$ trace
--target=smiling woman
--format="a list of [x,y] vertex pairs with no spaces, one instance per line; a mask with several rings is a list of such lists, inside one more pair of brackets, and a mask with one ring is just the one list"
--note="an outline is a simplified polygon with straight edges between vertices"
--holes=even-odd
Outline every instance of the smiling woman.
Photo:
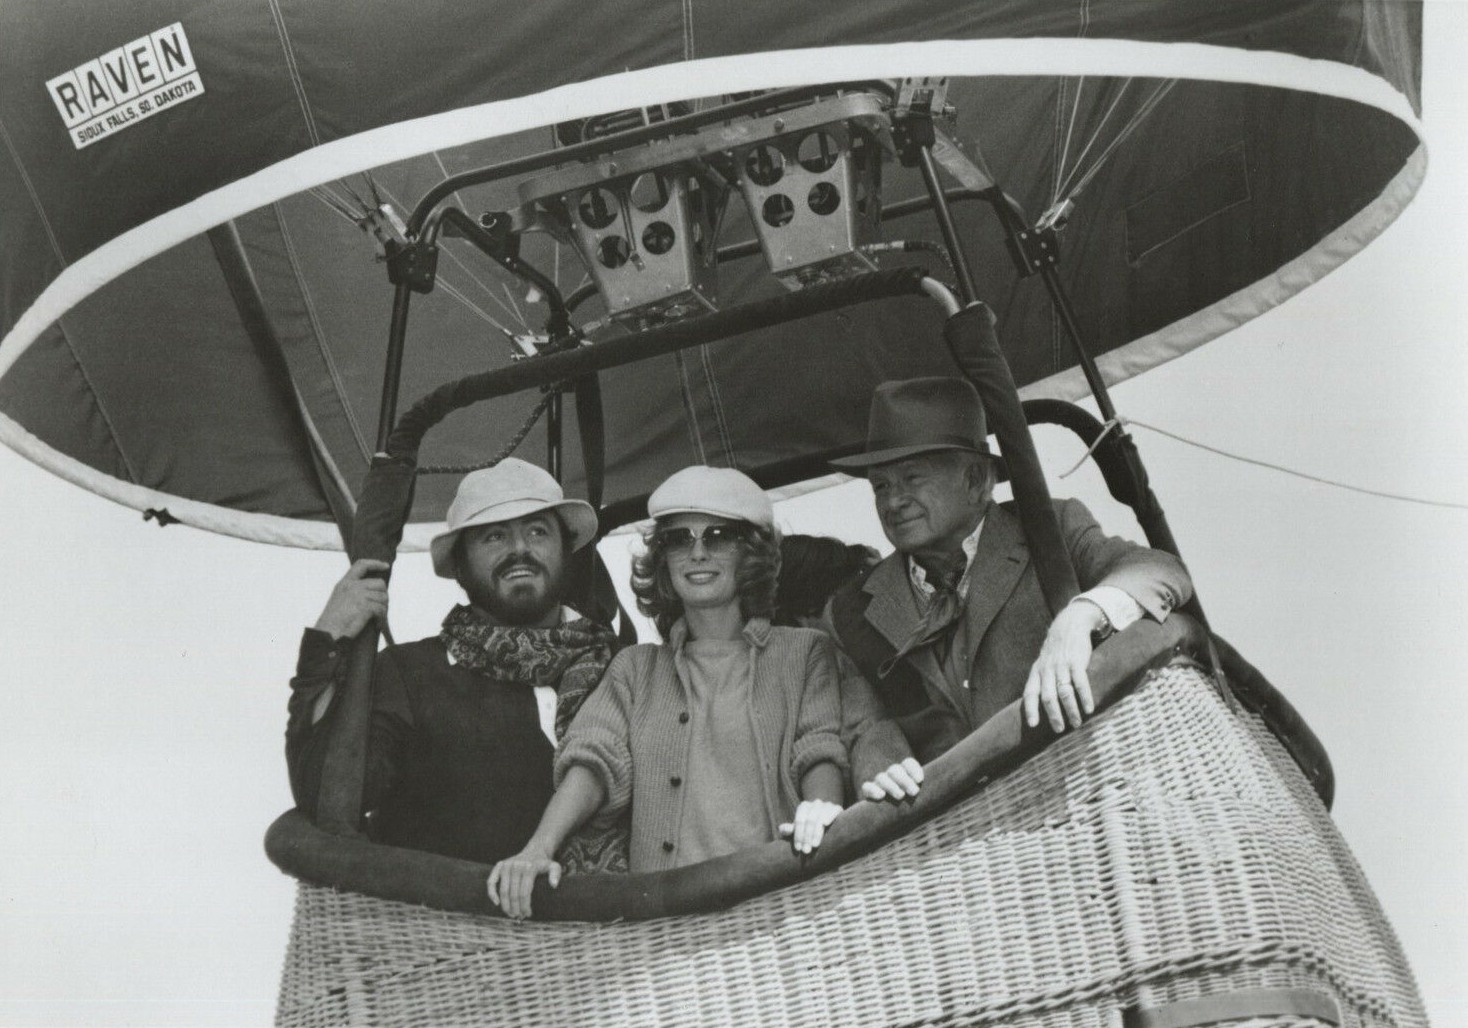
[[646,537],[648,549],[634,564],[633,583],[642,612],[654,618],[666,642],[635,646],[618,655],[569,730],[556,762],[557,790],[525,851],[494,866],[487,883],[491,898],[513,917],[529,917],[534,881],[544,874],[555,887],[563,868],[555,859],[566,840],[594,815],[610,818],[630,812],[629,866],[632,871],[665,870],[712,859],[788,836],[798,853],[811,853],[841,809],[847,753],[840,736],[842,706],[830,639],[814,630],[770,626],[780,560],[771,501],[755,482],[736,470],[695,466],[674,474],[651,495],[647,509],[655,524]]
[[737,576],[745,562],[740,546],[748,539],[751,550],[769,541],[737,524],[712,516],[697,514],[678,514],[664,519],[665,526],[655,530],[654,539],[661,551],[661,559],[653,558],[664,574],[672,592],[681,603],[685,616],[701,618],[711,615],[727,613],[738,619],[740,615],[740,591]]
[[652,619],[665,640],[680,617],[691,616],[690,631],[696,636],[736,634],[745,621],[755,617],[771,619],[774,615],[780,556],[778,538],[773,529],[770,501],[748,478],[737,472],[700,466],[686,469],[669,478],[649,500],[649,511],[656,519],[654,529],[645,536],[646,552],[633,563],[633,587],[641,612]]

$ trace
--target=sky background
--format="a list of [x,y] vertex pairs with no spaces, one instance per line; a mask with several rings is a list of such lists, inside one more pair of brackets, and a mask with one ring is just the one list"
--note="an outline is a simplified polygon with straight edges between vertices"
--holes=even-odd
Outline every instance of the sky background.
[[[272,1018],[295,887],[263,857],[263,830],[290,802],[282,751],[286,688],[301,627],[312,621],[344,564],[341,555],[282,550],[149,522],[0,450],[0,648],[5,683],[0,698],[0,1025],[261,1024]],[[1398,931],[1436,1025],[1468,1024],[1468,788],[1461,751],[1468,720],[1468,511],[1364,496],[1226,459],[1135,427],[1135,435],[1213,624],[1292,699],[1331,752],[1337,776],[1336,819]],[[1468,101],[1468,4],[1432,0],[1426,12],[1424,115],[1431,157],[1426,183],[1411,207],[1381,238],[1319,285],[1238,331],[1113,392],[1122,414],[1225,450],[1373,489],[1468,505]],[[783,504],[777,514],[786,529],[879,541],[863,482]],[[404,556],[395,574],[392,625],[400,640],[431,634],[457,593],[418,555]],[[1136,536],[1127,511],[1110,502],[1089,467],[1051,489],[1087,499],[1109,531]],[[1042,434],[1042,455],[1056,474],[1080,454],[1072,439]]]

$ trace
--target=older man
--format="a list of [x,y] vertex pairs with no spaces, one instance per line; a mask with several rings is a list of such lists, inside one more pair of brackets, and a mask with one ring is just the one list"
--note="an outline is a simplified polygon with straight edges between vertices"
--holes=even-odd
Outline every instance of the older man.
[[[450,611],[438,636],[385,649],[377,656],[364,802],[371,838],[384,843],[490,863],[519,851],[529,839],[552,793],[551,767],[555,743],[589,691],[598,683],[616,644],[611,632],[562,605],[568,555],[595,540],[598,519],[589,503],[567,499],[550,474],[512,457],[464,478],[448,513],[446,530],[430,542],[434,569],[439,576],[456,579],[469,601]],[[379,561],[361,560],[337,583],[315,627],[305,630],[289,705],[287,756],[296,803],[309,814],[314,808],[334,706],[331,701],[348,651],[341,643],[387,612],[386,584],[371,574],[387,568]]]
[[[1191,596],[1191,579],[1177,558],[1104,533],[1079,501],[1058,500],[1055,510],[1083,592],[1051,620],[1018,518],[1009,505],[992,502],[996,468],[987,446],[985,417],[976,389],[957,377],[884,382],[874,391],[866,453],[834,463],[843,470],[868,475],[883,530],[897,551],[836,593],[829,613],[839,640],[902,729],[919,761],[930,761],[1021,696],[1028,724],[1037,726],[1042,706],[1054,731],[1077,725],[1094,708],[1086,671],[1095,640],[1146,615],[1160,621]],[[897,764],[882,782],[890,795],[914,794],[917,786]]]

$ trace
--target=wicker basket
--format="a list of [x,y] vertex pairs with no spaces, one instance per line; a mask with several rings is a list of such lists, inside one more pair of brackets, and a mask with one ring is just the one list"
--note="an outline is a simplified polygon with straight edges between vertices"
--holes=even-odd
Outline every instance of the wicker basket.
[[[1393,931],[1318,798],[1273,736],[1255,719],[1224,701],[1210,679],[1187,665],[1156,671],[1134,694],[987,788],[875,852],[806,882],[755,898],[720,913],[616,923],[522,923],[439,911],[302,884],[277,1013],[281,1025],[393,1024],[770,1026],[991,1024],[1060,1026],[1230,1024],[1420,1026],[1426,1017]],[[1190,1001],[1211,995],[1223,1009],[1194,1009]]]

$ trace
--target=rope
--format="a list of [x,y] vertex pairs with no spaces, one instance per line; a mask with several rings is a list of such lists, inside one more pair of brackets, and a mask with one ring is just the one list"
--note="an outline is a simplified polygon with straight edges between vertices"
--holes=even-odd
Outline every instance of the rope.
[[1176,80],[1170,79],[1164,81],[1143,104],[1118,135],[1096,160],[1092,166],[1080,180],[1070,189],[1066,199],[1072,199],[1080,194],[1099,171],[1113,153],[1155,108],[1176,84]]
[[329,190],[325,185],[309,188],[308,193],[321,201],[346,220],[356,226],[360,223],[361,214]]
[[554,383],[545,389],[545,394],[532,410],[520,427],[507,443],[488,460],[479,464],[463,466],[445,465],[431,465],[419,467],[415,472],[419,475],[468,473],[493,467],[512,454],[524,440],[555,398],[571,380],[567,379]]
[[[513,342],[514,334],[483,308],[473,302],[464,291],[450,282],[440,273],[436,279],[436,284],[449,296],[458,301],[465,308],[498,331],[507,339]],[[448,254],[447,250],[440,251]],[[490,297],[494,298],[491,292]]]
[[529,324],[524,315],[513,293],[506,282],[500,282],[501,288],[508,299],[516,317],[520,322],[528,330]]
[[1118,429],[1124,419],[1114,418],[1105,424],[1103,429],[1082,456],[1069,469],[1057,476],[1062,479],[1067,478],[1082,466],[1092,455],[1105,439],[1114,429]]
[[[1076,91],[1073,98],[1069,120],[1059,161],[1055,168],[1055,174],[1054,193],[1052,199],[1052,205],[1060,202],[1060,196],[1062,185],[1062,177],[1068,158],[1069,151],[1084,85],[1085,77],[1081,76],[1076,83]],[[1065,79],[1060,79],[1060,89],[1063,97],[1065,87]]]
[[685,420],[693,447],[697,456],[697,463],[706,465],[708,460],[698,420],[695,401],[686,374],[686,364],[683,351],[679,350],[673,354],[685,416]]
[[733,440],[720,393],[709,347],[699,347],[699,354],[709,395],[710,403],[715,418],[720,440],[724,448],[727,465],[731,467],[737,467]]
[[[431,154],[444,181],[451,177],[442,158],[440,151],[435,149]],[[468,207],[464,201],[459,191],[455,191],[453,194],[454,201],[461,209],[468,210]]]
[[[385,185],[379,188],[378,183],[368,174],[363,175],[370,188],[371,202],[361,196],[343,179],[342,185],[356,203],[355,207],[336,193],[327,185],[312,187],[308,192],[354,225],[362,226],[362,219],[380,206],[383,197],[401,207],[397,199]],[[529,327],[517,305],[511,306],[505,303],[487,282],[480,279],[452,248],[442,246],[439,250],[461,270],[495,303],[507,314],[512,316],[526,331]],[[484,309],[471,301],[464,290],[452,286],[441,271],[436,278],[436,284],[471,312],[489,324],[507,338],[513,340],[514,333]],[[506,285],[502,285],[514,305],[514,300]]]
[[1373,489],[1323,477],[1269,462],[1226,451],[1149,424],[1124,417],[1119,417],[1107,422],[1102,432],[1077,464],[1059,477],[1068,476],[1087,459],[1110,431],[1128,425],[1143,428],[1180,442],[1225,458],[1268,469],[1316,483],[1366,495],[1429,506],[1462,510],[1468,510],[1468,504],[1450,501],[1437,500]]
[[1132,83],[1133,79],[1129,77],[1123,81],[1117,93],[1104,113],[1095,130],[1079,154],[1073,167],[1063,180],[1057,195],[1057,199],[1066,194],[1071,179],[1077,172],[1104,129]]
[[29,171],[22,161],[4,121],[0,118],[0,142],[4,143],[5,148],[24,185],[33,208],[42,226],[51,245],[52,253],[61,267],[65,268],[69,265],[60,243]]
[[[337,180],[350,198],[363,211],[375,210],[377,205],[369,199],[358,193],[347,178]],[[370,186],[370,177],[366,181]],[[370,193],[375,193],[375,189],[371,189]]]
[[320,146],[322,141],[305,88],[304,81],[299,68],[279,0],[268,0],[268,4],[290,80],[302,115],[304,125],[313,146]]

